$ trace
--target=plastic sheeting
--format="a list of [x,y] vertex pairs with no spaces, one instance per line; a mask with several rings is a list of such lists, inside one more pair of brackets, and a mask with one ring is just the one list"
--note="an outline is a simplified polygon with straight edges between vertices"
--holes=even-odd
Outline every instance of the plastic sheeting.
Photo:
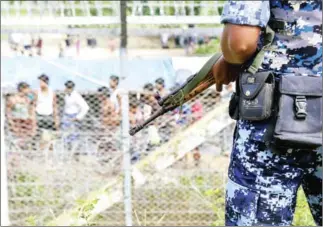
[[[44,73],[50,77],[50,85],[53,90],[64,90],[64,83],[68,80],[73,80],[76,85],[76,89],[80,91],[96,91],[99,86],[108,86],[109,82],[109,78],[111,74],[120,75],[120,61],[117,59],[91,60],[61,59],[50,60],[37,57],[16,57],[12,58],[8,57],[1,57],[1,89],[8,90],[16,89],[16,85],[21,81],[29,83],[32,88],[38,88],[38,76]],[[120,88],[132,90],[140,90],[144,84],[149,82],[154,83],[155,79],[161,77],[165,79],[166,87],[170,88],[175,82],[176,73],[173,67],[171,58],[155,58],[151,59],[130,59],[125,61],[125,79],[120,81]]]

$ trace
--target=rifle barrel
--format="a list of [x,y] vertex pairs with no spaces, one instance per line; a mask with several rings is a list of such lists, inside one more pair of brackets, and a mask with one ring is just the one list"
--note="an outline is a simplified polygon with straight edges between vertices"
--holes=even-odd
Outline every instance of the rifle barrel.
[[169,110],[167,110],[163,108],[162,108],[157,111],[151,116],[141,124],[139,124],[135,126],[129,130],[129,134],[132,136],[145,127],[150,123],[160,116],[167,112]]

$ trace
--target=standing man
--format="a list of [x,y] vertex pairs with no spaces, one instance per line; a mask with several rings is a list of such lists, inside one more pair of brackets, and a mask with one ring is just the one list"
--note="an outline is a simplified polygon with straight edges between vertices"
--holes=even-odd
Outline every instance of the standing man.
[[[265,145],[265,134],[270,124],[268,121],[253,121],[239,119],[237,122],[229,169],[229,177],[226,198],[226,225],[237,225],[242,226],[259,225],[275,226],[292,224],[298,188],[301,184],[307,197],[310,208],[317,225],[322,226],[322,147],[316,150],[308,151],[296,149],[286,149],[276,150]],[[222,85],[235,81],[242,69],[255,55],[263,45],[265,28],[268,24],[276,32],[274,40],[271,46],[271,50],[267,50],[261,68],[273,71],[276,75],[276,81],[288,73],[293,75],[300,74],[306,74],[314,76],[322,76],[322,1],[304,1],[272,0],[270,1],[229,1],[224,7],[222,17],[224,28],[222,35],[221,46],[223,57],[213,67],[213,74],[215,78],[217,91],[222,91]]]
[[155,87],[158,93],[161,97],[165,97],[167,94],[168,93],[165,88],[165,82],[163,78],[159,78],[155,80]]
[[121,123],[120,115],[116,113],[115,108],[111,100],[111,95],[108,87],[103,86],[103,87],[98,88],[98,99],[99,103],[98,108],[98,112],[99,126],[95,128],[97,128],[97,133],[96,135],[97,141],[100,141],[100,145],[98,151],[99,155],[102,155],[102,160],[107,160],[112,155],[111,151],[117,151],[118,147],[118,139],[120,136],[120,121]]
[[35,134],[37,126],[36,127],[35,113],[35,109],[33,104],[30,98],[27,97],[30,92],[30,86],[25,82],[20,82],[17,87],[17,93],[8,98],[6,105],[6,116],[9,128],[9,129],[13,134],[14,138],[18,139],[19,145],[23,149],[26,145],[27,141],[31,140]]
[[[142,113],[143,120],[147,119],[160,108],[157,101],[154,95],[154,86],[152,83],[148,83],[144,85],[143,89],[143,93],[140,98],[142,105],[141,103],[140,109]],[[147,130],[148,136],[148,138],[147,136],[149,142],[148,149],[149,150],[153,149],[154,146],[159,144],[160,142],[160,138],[157,127],[159,122],[155,122],[149,126]]]
[[154,87],[152,83],[148,83],[144,85],[143,89],[143,93],[141,97],[142,104],[143,102],[143,107],[144,119],[145,119],[149,118],[152,114],[158,110],[159,106],[157,101],[154,95]]
[[84,99],[75,89],[75,85],[73,81],[67,81],[65,84],[65,92],[66,94],[64,100],[65,100],[64,113],[62,125],[62,130],[67,131],[72,131],[72,133],[71,134],[67,136],[66,141],[69,145],[70,146],[73,141],[78,138],[78,133],[74,132],[79,130],[79,124],[85,116],[89,110],[89,106],[88,105]]
[[80,44],[81,40],[80,42],[80,37],[81,36],[77,35],[75,44],[76,46],[76,55],[79,56],[80,54],[80,48],[81,42]]
[[99,110],[100,116],[100,120],[101,126],[105,126],[103,128],[111,133],[115,133],[116,129],[120,126],[120,116],[116,113],[115,106],[112,102],[111,99],[111,95],[108,87],[100,87],[98,90],[98,98],[100,102]]
[[50,131],[58,130],[59,128],[58,109],[56,95],[49,86],[49,76],[43,74],[38,77],[40,85],[40,89],[36,92],[36,104],[37,124],[39,132],[38,133],[41,138],[41,149],[46,145],[42,142],[46,142],[53,135],[48,134],[49,130]]
[[121,98],[119,94],[118,95],[119,90],[118,89],[119,81],[119,77],[115,75],[111,75],[110,78],[110,83],[109,81],[111,93],[111,100],[115,108],[115,111],[119,114],[121,113],[120,109],[121,105]]
[[28,54],[28,56],[32,56],[32,38],[31,34],[25,34],[23,40],[23,42],[24,54]]
[[42,40],[41,36],[39,36],[35,47],[36,47],[37,51],[37,55],[41,56],[42,54],[43,42],[43,38]]

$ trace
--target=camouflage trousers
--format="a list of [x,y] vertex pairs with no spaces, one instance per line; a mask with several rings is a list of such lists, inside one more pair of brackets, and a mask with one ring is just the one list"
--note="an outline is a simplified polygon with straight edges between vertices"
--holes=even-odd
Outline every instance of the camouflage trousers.
[[263,139],[267,124],[262,122],[252,123],[245,121],[238,121],[237,123],[229,169],[229,179],[226,192],[226,226],[236,226],[270,225],[274,226],[283,225],[292,225],[298,187],[302,186],[307,198],[313,217],[318,225],[322,226],[322,148],[314,151],[307,151],[287,149],[287,150],[278,152],[271,149],[266,149],[263,145]]

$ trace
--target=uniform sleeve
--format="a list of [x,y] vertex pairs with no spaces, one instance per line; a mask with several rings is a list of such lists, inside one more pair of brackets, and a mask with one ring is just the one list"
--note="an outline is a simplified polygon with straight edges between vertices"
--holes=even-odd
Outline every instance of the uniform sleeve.
[[253,26],[266,27],[270,17],[270,6],[268,0],[262,1],[231,1],[227,2],[224,6],[223,11],[221,18],[221,23],[227,23],[243,25],[249,25]]

